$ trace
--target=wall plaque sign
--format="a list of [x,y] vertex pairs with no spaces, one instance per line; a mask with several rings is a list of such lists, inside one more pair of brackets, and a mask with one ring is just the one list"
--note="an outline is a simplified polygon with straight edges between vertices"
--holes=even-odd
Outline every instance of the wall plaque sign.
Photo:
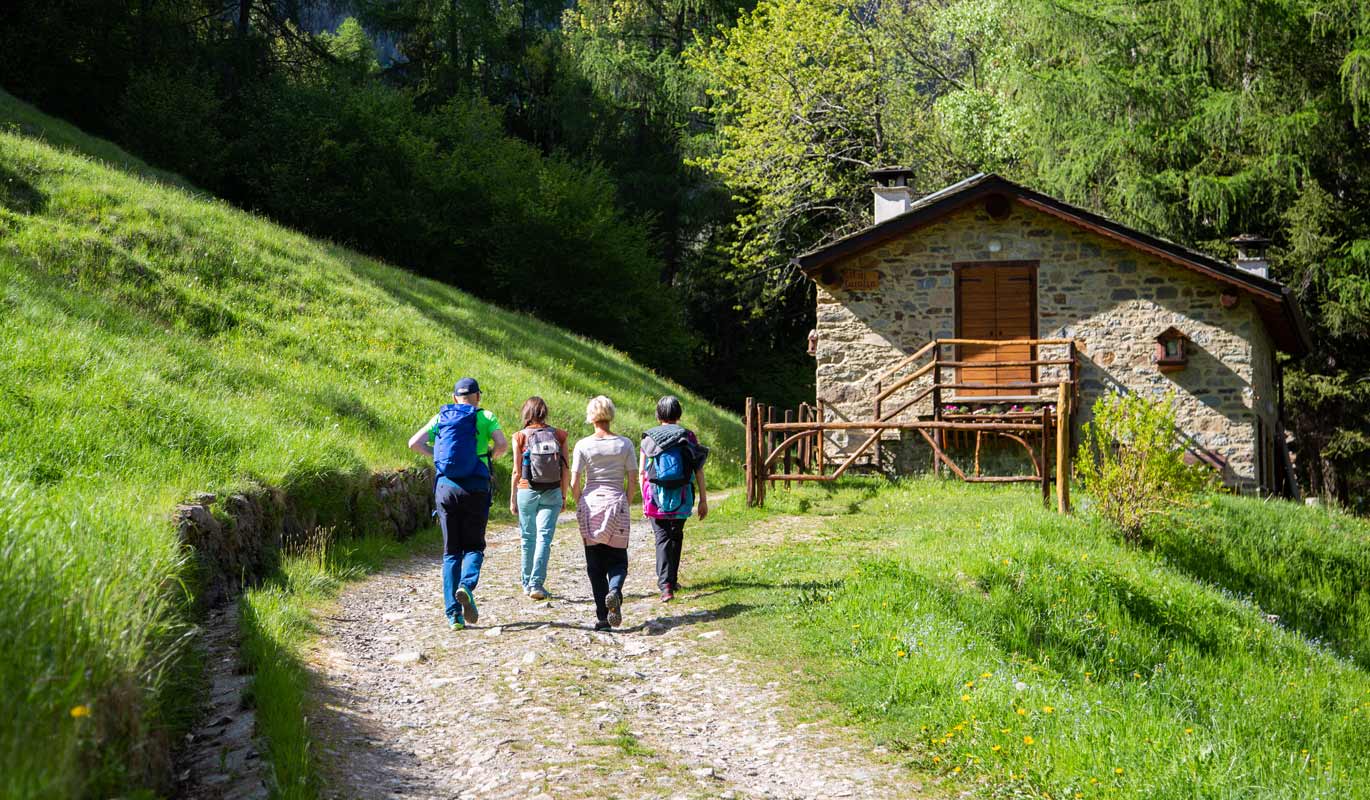
[[873,270],[846,270],[843,274],[843,288],[850,291],[872,291],[879,289],[880,279],[880,272]]

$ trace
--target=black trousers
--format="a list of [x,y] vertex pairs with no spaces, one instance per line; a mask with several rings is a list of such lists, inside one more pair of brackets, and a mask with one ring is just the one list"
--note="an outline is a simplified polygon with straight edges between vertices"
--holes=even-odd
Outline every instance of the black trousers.
[[622,591],[628,568],[628,552],[626,548],[616,548],[605,544],[585,545],[586,566],[595,603],[597,620],[606,622],[608,614],[606,599],[610,591]]
[[436,511],[443,538],[444,554],[450,556],[460,556],[468,552],[483,552],[486,548],[486,534],[491,500],[490,492],[470,492],[440,480],[435,490]]
[[663,591],[669,587],[674,588],[677,584],[683,541],[683,529],[686,519],[660,519],[652,518],[651,523],[655,538],[658,588]]

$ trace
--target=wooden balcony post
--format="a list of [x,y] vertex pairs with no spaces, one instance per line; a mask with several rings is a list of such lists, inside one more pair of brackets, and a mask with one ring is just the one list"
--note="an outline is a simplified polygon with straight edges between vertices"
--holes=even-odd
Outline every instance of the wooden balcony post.
[[[875,400],[874,415],[874,421],[881,421],[883,417],[883,381],[877,381],[876,389],[877,393]],[[882,444],[879,437],[877,437],[874,450],[874,454],[877,470],[881,469],[883,458]]]
[[1056,449],[1056,472],[1058,512],[1064,514],[1070,513],[1070,482],[1071,464],[1070,443],[1072,423],[1071,404],[1071,392],[1064,383],[1058,388],[1058,399],[1056,413],[1057,434]]
[[[932,394],[933,420],[941,422],[942,418],[942,399],[941,392],[940,361],[941,347],[934,339],[935,345],[933,349]],[[933,457],[934,475],[941,478],[942,470],[942,464],[938,454],[934,452]],[[938,445],[944,452],[946,448],[946,436],[944,431],[938,430],[935,434]]]

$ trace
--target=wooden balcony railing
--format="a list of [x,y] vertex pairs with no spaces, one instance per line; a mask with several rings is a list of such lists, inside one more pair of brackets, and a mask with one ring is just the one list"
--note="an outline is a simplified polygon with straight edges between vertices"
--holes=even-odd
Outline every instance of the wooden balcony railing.
[[[1071,410],[1078,390],[1078,349],[1074,339],[1041,339],[1006,342],[964,339],[933,340],[874,377],[874,406],[869,420],[834,420],[821,399],[815,404],[780,411],[748,397],[745,411],[747,496],[749,504],[763,504],[767,489],[782,481],[787,488],[795,481],[834,481],[846,473],[874,447],[879,464],[879,443],[887,431],[916,431],[932,449],[934,471],[940,473],[944,466],[960,479],[973,482],[1041,482],[1044,503],[1049,501],[1051,479],[1049,443],[1054,437],[1058,510],[1069,511],[1069,450]],[[1043,407],[1031,412],[980,414],[946,413],[943,392],[955,389],[985,391],[1033,391],[1032,402]],[[979,467],[979,440],[984,435],[1008,437],[1024,446],[1034,467],[1033,475],[982,476]],[[1003,345],[1062,348],[1066,357],[992,360],[943,359],[943,347]],[[958,431],[975,432],[977,445],[974,472],[969,475],[946,453],[946,435]],[[1033,367],[1032,380],[985,382],[960,380],[958,369],[969,366],[978,368]],[[829,433],[840,431],[869,431],[869,435],[854,449],[840,453],[828,471]],[[1037,367],[1064,367],[1064,377],[1054,380],[1036,380]],[[897,398],[898,406],[887,410],[886,403],[908,388],[917,393],[909,399]],[[919,414],[919,403],[931,399],[928,412]],[[987,398],[965,398],[971,402],[992,402]],[[900,418],[907,410],[914,409],[911,418]]]

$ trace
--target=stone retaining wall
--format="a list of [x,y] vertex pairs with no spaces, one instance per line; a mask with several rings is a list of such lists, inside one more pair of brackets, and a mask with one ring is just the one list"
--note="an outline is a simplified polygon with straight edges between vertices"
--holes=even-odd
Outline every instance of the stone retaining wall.
[[[192,549],[201,574],[201,603],[211,607],[238,593],[243,586],[258,583],[276,564],[281,547],[300,541],[316,527],[331,527],[342,533],[377,531],[397,539],[405,539],[430,523],[433,506],[433,474],[431,469],[406,469],[363,477],[335,474],[311,482],[308,493],[266,487],[219,497],[206,493],[176,508],[175,522],[180,540]],[[323,482],[333,507],[321,508],[313,502]]]
[[[1081,412],[1075,416],[1077,425],[1089,419],[1089,407],[1104,392],[1114,389],[1158,398],[1174,390],[1180,427],[1195,443],[1227,461],[1226,481],[1244,486],[1258,482],[1257,418],[1272,432],[1276,413],[1271,364],[1274,348],[1250,299],[1242,296],[1232,309],[1221,305],[1222,284],[1016,203],[1007,219],[994,220],[979,206],[959,210],[936,222],[836,265],[837,269],[878,271],[879,289],[858,292],[820,284],[817,291],[817,394],[831,410],[830,418],[870,420],[878,387],[874,377],[931,339],[955,337],[955,263],[960,262],[1037,261],[1037,338],[1075,338],[1081,343]],[[1153,362],[1155,336],[1174,325],[1192,342],[1189,364],[1183,371],[1162,374]],[[834,435],[832,457],[866,437],[858,431],[850,437]],[[884,407],[891,410],[916,393],[925,382],[887,400]],[[1043,348],[1038,357],[1060,357],[1065,351]],[[1044,366],[1038,373],[1046,381],[1059,373]],[[930,400],[908,413],[930,413]]]

